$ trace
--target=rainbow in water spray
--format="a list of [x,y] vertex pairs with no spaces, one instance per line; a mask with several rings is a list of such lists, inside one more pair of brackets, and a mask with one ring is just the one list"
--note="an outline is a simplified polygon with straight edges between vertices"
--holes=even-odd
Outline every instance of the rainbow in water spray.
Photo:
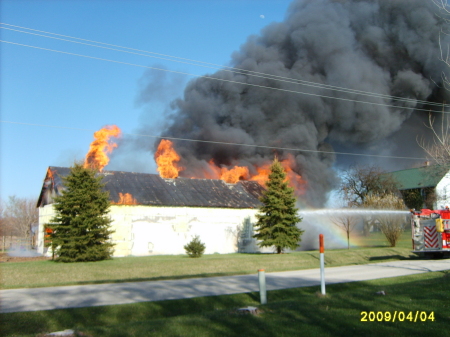
[[[336,249],[347,248],[347,241],[346,232],[337,226],[332,221],[333,217],[352,216],[363,218],[370,218],[374,216],[383,214],[402,215],[408,215],[410,211],[394,210],[381,210],[359,209],[318,209],[314,210],[301,210],[297,213],[303,219],[298,226],[305,231],[302,240],[300,250],[316,250],[319,248],[317,238],[319,234],[324,234],[325,238],[325,247],[328,249]],[[351,247],[363,246],[363,238],[357,233],[363,224],[361,223],[351,232],[350,243]]]

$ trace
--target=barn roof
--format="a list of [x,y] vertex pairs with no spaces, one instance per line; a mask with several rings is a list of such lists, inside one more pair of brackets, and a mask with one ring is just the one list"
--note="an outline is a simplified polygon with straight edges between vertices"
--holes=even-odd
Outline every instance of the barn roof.
[[400,185],[400,190],[406,190],[411,189],[431,187],[435,187],[449,171],[449,167],[435,166],[426,166],[424,167],[414,168],[391,172],[391,174],[397,181]]
[[[109,192],[111,203],[120,203],[121,195],[130,194],[138,205],[204,207],[231,208],[256,208],[261,206],[259,199],[265,189],[255,181],[241,181],[235,184],[228,184],[221,180],[180,178],[172,179],[164,179],[155,174],[114,171],[104,171],[98,174],[104,175],[105,191]],[[70,169],[66,167],[58,167],[50,166],[47,172],[38,202],[39,207],[52,203],[55,196],[60,195],[64,189],[62,178],[70,173]]]

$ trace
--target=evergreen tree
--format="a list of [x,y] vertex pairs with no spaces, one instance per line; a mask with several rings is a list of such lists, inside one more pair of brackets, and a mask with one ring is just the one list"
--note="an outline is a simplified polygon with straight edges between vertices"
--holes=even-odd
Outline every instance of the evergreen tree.
[[51,231],[49,239],[51,248],[56,249],[57,256],[56,261],[67,262],[96,261],[109,259],[113,252],[113,245],[108,239],[113,232],[110,228],[111,220],[107,216],[110,204],[108,192],[102,191],[103,185],[101,176],[96,177],[96,170],[85,168],[80,164],[76,164],[71,168],[69,176],[62,178],[65,186],[63,195],[56,197],[54,207],[56,214],[47,226]]
[[202,256],[206,248],[205,244],[203,244],[200,240],[199,236],[197,234],[188,244],[184,246],[184,248],[188,256],[193,258],[197,258]]
[[253,237],[261,241],[257,244],[261,247],[267,247],[274,246],[279,255],[285,248],[296,249],[299,245],[303,231],[295,225],[302,220],[297,214],[298,210],[295,206],[296,200],[293,194],[293,189],[289,187],[286,181],[286,174],[280,162],[275,158],[271,166],[271,171],[267,184],[267,188],[260,200],[263,204],[260,209],[260,213],[256,215],[258,221],[256,225],[256,233]]

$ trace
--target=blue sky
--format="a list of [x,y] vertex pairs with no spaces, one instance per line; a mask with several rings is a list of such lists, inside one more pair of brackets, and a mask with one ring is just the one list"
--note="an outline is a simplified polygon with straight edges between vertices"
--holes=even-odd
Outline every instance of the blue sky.
[[[214,71],[197,66],[108,50],[1,29],[1,40],[21,44],[139,65],[143,67],[110,62],[1,42],[1,131],[0,196],[4,200],[10,195],[37,198],[48,166],[68,166],[84,157],[93,138],[93,132],[108,124],[116,124],[126,133],[136,133],[145,122],[156,135],[165,121],[165,111],[172,100],[182,93],[183,87],[191,77],[187,75],[176,76],[172,73],[147,70],[146,66],[199,75]],[[227,66],[231,54],[252,34],[257,34],[266,25],[275,21],[282,21],[290,2],[286,0],[160,0],[100,1],[2,0],[0,5],[2,23],[184,58]],[[139,94],[145,72],[152,78],[161,77],[166,86],[144,104],[140,103]],[[145,172],[156,173],[151,152],[141,154]],[[126,154],[112,159],[108,169],[125,169]],[[56,128],[26,124],[50,125]],[[5,28],[19,29],[11,26],[1,25]],[[149,149],[154,140],[149,138]]]

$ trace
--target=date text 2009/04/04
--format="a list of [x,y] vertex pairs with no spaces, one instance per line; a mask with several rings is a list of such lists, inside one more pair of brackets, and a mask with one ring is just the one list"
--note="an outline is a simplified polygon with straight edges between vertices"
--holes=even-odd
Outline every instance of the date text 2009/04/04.
[[435,321],[434,310],[428,313],[425,311],[412,311],[408,312],[400,311],[396,311],[392,312],[388,311],[361,311],[361,322],[393,322],[397,321],[404,322],[418,322]]

